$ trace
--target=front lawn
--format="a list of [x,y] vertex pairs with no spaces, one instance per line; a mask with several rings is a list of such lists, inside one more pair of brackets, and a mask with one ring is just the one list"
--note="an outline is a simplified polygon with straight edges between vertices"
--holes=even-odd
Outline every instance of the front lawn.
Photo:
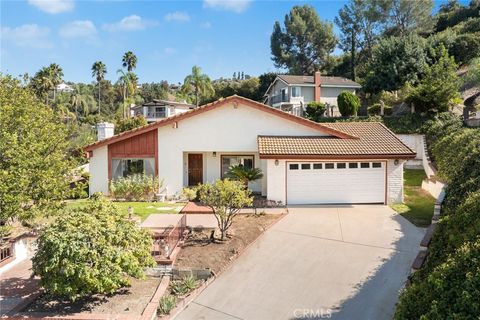
[[[156,202],[113,202],[123,214],[128,215],[128,208],[131,207],[133,208],[133,214],[140,217],[142,221],[151,214],[166,213],[178,213],[185,205],[185,203]],[[67,208],[77,208],[85,205],[88,199],[81,199],[67,202]]]
[[404,188],[405,196],[404,203],[391,205],[392,208],[418,227],[426,227],[430,225],[433,214],[435,199],[427,192],[421,188],[422,181],[426,176],[424,170],[420,169],[404,169]]

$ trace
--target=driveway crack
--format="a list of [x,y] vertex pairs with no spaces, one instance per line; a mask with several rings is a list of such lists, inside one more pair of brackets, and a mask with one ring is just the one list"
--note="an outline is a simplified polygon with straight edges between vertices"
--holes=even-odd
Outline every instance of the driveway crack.
[[217,312],[235,319],[244,320],[246,320],[245,319],[222,311],[208,306],[202,304],[194,301],[190,302],[193,304],[199,305],[200,306],[211,310]]
[[338,220],[340,229],[341,237],[342,241],[344,241],[342,226],[339,213],[339,209],[337,208],[336,208]]

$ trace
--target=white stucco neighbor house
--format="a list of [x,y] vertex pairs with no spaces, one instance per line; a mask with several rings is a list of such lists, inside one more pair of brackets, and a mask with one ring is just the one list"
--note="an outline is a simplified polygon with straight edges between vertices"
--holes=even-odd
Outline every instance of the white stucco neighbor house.
[[195,105],[189,104],[185,102],[181,102],[171,101],[166,100],[154,99],[154,100],[143,104],[131,107],[132,116],[136,116],[140,115],[144,117],[148,122],[154,122],[164,118],[172,116],[195,108]]
[[249,185],[252,190],[272,200],[288,204],[394,203],[403,201],[403,165],[406,160],[415,157],[415,153],[381,123],[316,123],[239,96],[231,96],[186,112],[102,140],[85,147],[90,163],[90,194],[101,192],[108,194],[110,181],[134,172],[143,172],[149,175],[156,175],[164,181],[165,193],[169,196],[181,193],[183,187],[222,179],[231,165],[242,164],[246,167],[259,167],[264,174],[263,178]]
[[341,77],[321,76],[321,72],[315,72],[313,76],[303,75],[278,75],[268,88],[265,94],[265,103],[271,106],[291,113],[295,115],[302,116],[305,107],[308,103],[313,101],[325,103],[332,107],[334,116],[340,115],[338,111],[337,102],[337,97],[341,92],[346,91],[354,93],[361,88],[361,85],[349,79]]

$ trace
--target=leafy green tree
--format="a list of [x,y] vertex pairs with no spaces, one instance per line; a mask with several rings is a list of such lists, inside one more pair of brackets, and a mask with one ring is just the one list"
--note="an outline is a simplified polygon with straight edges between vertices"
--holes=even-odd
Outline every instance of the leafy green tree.
[[480,85],[480,58],[475,58],[477,59],[472,60],[470,64],[469,69],[467,73],[465,78],[465,82],[470,83],[474,85]]
[[202,184],[197,187],[197,193],[201,203],[211,208],[216,219],[221,233],[221,240],[225,240],[228,231],[241,208],[252,205],[253,201],[250,190],[246,189],[243,183],[239,181],[232,181],[228,179],[224,180],[218,180],[212,184]]
[[427,55],[425,49],[425,40],[413,34],[403,37],[393,37],[382,39],[373,51],[373,55],[367,68],[368,72],[364,82],[364,89],[370,93],[379,93],[381,90],[390,91],[398,90],[407,83],[415,83],[422,75],[427,64]]
[[52,91],[54,100],[56,96],[56,86],[61,83],[63,75],[62,68],[58,64],[52,63],[48,67],[44,67],[35,74],[30,83],[30,84],[34,91],[40,99],[45,99],[45,103],[48,105],[49,92]]
[[49,293],[72,300],[94,294],[110,294],[122,287],[129,285],[129,277],[140,278],[144,277],[144,268],[155,264],[151,256],[152,238],[148,231],[137,227],[135,223],[126,219],[112,203],[101,198],[97,200],[90,200],[86,206],[64,212],[55,221],[42,231],[38,239],[38,248],[32,260],[34,274],[40,277],[41,286]]
[[288,69],[291,74],[310,74],[325,67],[329,56],[333,51],[336,45],[336,40],[331,23],[321,21],[317,13],[313,7],[308,5],[302,6],[294,6],[289,13],[285,17],[283,30],[279,21],[275,22],[271,39],[271,47],[272,59],[276,67]]
[[217,100],[221,98],[230,96],[236,94],[256,101],[260,101],[263,95],[259,89],[259,79],[255,77],[245,80],[239,80],[233,81],[229,80],[221,81],[214,81],[213,86],[215,93],[208,99],[204,99],[204,102],[208,102]]
[[406,102],[414,104],[416,111],[421,112],[435,113],[439,112],[448,111],[453,102],[460,97],[458,91],[460,82],[456,73],[457,66],[453,58],[449,56],[445,48],[442,45],[436,52],[438,58],[437,62],[430,66],[426,66],[425,75],[420,81],[407,98]]
[[36,217],[54,211],[58,202],[69,195],[69,184],[72,170],[76,165],[68,156],[68,131],[66,127],[52,109],[42,104],[28,88],[22,87],[18,81],[9,76],[0,76],[0,225],[5,225],[14,218],[18,218],[24,221],[30,221]]
[[95,77],[97,81],[98,85],[98,95],[99,93],[98,102],[98,111],[100,115],[101,105],[100,101],[101,97],[101,83],[104,78],[104,77],[107,72],[106,65],[101,61],[96,61],[92,66],[91,71],[92,69],[92,77]]
[[191,74],[185,77],[183,86],[181,90],[188,94],[193,92],[195,96],[195,103],[198,108],[200,102],[200,98],[207,97],[216,93],[210,79],[207,74],[202,74],[201,68],[198,66],[193,66]]
[[[334,20],[337,25],[340,29],[342,33],[340,41],[340,46],[344,52],[350,52],[350,78],[355,81],[356,77],[356,65],[358,61],[364,61],[368,58],[371,58],[372,49],[378,37],[378,31],[380,27],[385,21],[387,7],[385,1],[373,0],[351,0],[341,8],[338,15]],[[360,58],[357,53],[357,52],[360,52]]]
[[115,126],[115,134],[117,134],[130,130],[143,126],[147,125],[147,121],[142,115],[138,116],[127,118],[120,119],[116,121]]
[[262,99],[264,95],[265,95],[268,88],[271,85],[278,75],[277,73],[272,72],[269,72],[262,74],[258,77],[259,79],[259,87],[258,89],[259,93],[259,97],[260,95]]
[[167,81],[163,81],[160,83],[145,83],[141,85],[140,95],[146,103],[154,100],[155,99],[159,99],[166,100],[168,97],[168,83]]
[[343,91],[337,98],[337,102],[339,110],[339,111],[343,117],[346,117],[356,115],[360,106],[360,99],[354,94],[350,92],[346,91]]
[[263,178],[263,174],[260,168],[246,168],[242,165],[237,165],[235,166],[231,166],[228,170],[226,174],[226,177],[232,180],[236,180],[242,182],[245,186],[247,189],[249,183]]
[[319,122],[321,118],[323,118],[327,109],[324,103],[312,101],[308,103],[306,108],[305,110],[306,114],[306,118],[311,120],[314,121]]
[[388,24],[385,33],[387,35],[400,36],[405,36],[413,32],[423,34],[428,34],[433,30],[434,24],[434,19],[432,18],[433,2],[432,0],[387,0],[387,5],[389,10]]
[[136,68],[137,64],[137,58],[135,54],[131,51],[129,51],[125,53],[122,58],[122,63],[123,67],[126,67],[128,72],[131,72]]

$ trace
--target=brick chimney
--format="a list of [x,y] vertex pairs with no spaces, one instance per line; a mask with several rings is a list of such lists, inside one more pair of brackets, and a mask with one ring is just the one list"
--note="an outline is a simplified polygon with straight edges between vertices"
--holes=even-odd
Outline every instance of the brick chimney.
[[321,92],[321,75],[320,71],[316,71],[314,74],[314,86],[315,84],[314,91],[314,101],[319,102],[320,102]]

